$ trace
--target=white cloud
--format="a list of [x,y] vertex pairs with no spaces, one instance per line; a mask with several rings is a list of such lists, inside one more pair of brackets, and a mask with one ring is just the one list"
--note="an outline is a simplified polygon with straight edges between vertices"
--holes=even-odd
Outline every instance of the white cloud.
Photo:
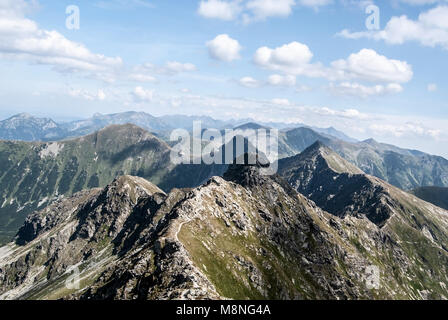
[[368,38],[378,40],[383,40],[388,43],[397,45],[414,40],[424,46],[433,47],[440,46],[448,50],[448,6],[439,6],[420,14],[417,20],[413,20],[404,15],[397,17],[392,17],[383,30],[379,31],[357,32],[351,32],[348,30],[344,30],[338,34],[343,37],[353,39]]
[[140,82],[155,82],[156,80],[156,78],[150,75],[139,73],[131,73],[128,78],[133,81]]
[[263,20],[269,17],[287,17],[292,13],[292,9],[296,4],[295,0],[251,0],[246,4],[246,8],[252,13],[254,19],[259,20],[259,19]]
[[348,58],[335,61],[332,64],[333,69],[337,72],[337,77],[345,79],[359,79],[372,82],[384,82],[403,83],[408,82],[412,79],[413,75],[412,67],[407,62],[398,60],[390,59],[384,56],[380,55],[375,51],[370,49],[363,49],[357,53],[351,54]]
[[270,85],[277,86],[295,86],[296,84],[296,77],[292,75],[285,75],[285,76],[277,74],[276,74],[269,76],[268,82]]
[[406,136],[410,137],[417,136],[425,136],[433,138],[436,138],[442,133],[441,130],[436,129],[428,128],[421,124],[412,122],[407,122],[404,124],[397,125],[395,124],[382,124],[378,123],[370,125],[369,128],[374,134],[382,135],[386,134],[390,134],[396,137],[402,137]]
[[240,52],[242,48],[238,41],[229,37],[227,34],[221,34],[216,37],[212,40],[206,43],[209,53],[210,57],[217,60],[228,62],[239,59],[240,57]]
[[313,55],[308,46],[304,44],[297,42],[292,42],[283,46],[273,49],[266,47],[259,48],[256,52],[254,58],[254,62],[262,66],[266,66],[273,69],[280,69],[284,66],[288,67],[300,67],[309,63],[313,56]]
[[386,85],[365,86],[358,83],[344,82],[337,84],[330,84],[329,90],[335,94],[342,95],[347,95],[356,96],[364,98],[371,96],[391,94],[399,93],[403,91],[402,85],[393,83]]
[[200,2],[198,10],[198,14],[202,16],[207,18],[211,18],[223,20],[232,20],[236,19],[239,14],[241,10],[240,3],[238,0],[234,1],[210,0],[203,1]]
[[12,1],[8,0],[3,0],[0,5],[0,55],[4,58],[24,60],[34,63],[50,65],[59,71],[80,71],[92,73],[109,71],[122,65],[122,59],[118,57],[107,57],[101,54],[93,53],[82,44],[69,40],[57,31],[51,31],[42,29],[33,21],[25,17],[26,10],[30,7],[28,2],[21,0]]
[[363,49],[357,53],[352,54],[346,59],[342,59],[332,62],[330,67],[325,67],[320,63],[312,63],[313,54],[307,45],[297,42],[291,42],[280,47],[272,49],[267,47],[262,47],[257,50],[253,58],[254,63],[263,68],[276,71],[280,71],[286,74],[293,75],[300,75],[315,78],[325,78],[333,81],[338,80],[360,80],[372,82],[397,83],[404,83],[410,81],[413,76],[412,68],[407,62],[388,58],[379,54],[375,51],[370,49]]
[[170,61],[162,65],[156,65],[149,63],[145,63],[141,65],[135,66],[131,72],[127,76],[129,80],[139,82],[154,82],[158,80],[154,76],[154,74],[166,76],[174,76],[183,73],[196,71],[197,69],[195,65],[190,63],[183,63],[175,61]]
[[255,79],[251,77],[245,76],[247,77],[244,77],[239,80],[239,84],[245,87],[250,88],[255,88],[260,86],[260,82]]
[[307,45],[297,42],[291,42],[280,47],[273,49],[266,47],[262,47],[257,50],[253,58],[254,63],[266,69],[277,71],[281,71],[288,74],[297,75],[304,75],[312,77],[324,77],[320,65],[314,65],[310,64],[313,54]]
[[106,94],[104,90],[100,89],[96,92],[91,92],[87,90],[79,89],[70,89],[69,94],[69,95],[73,97],[80,98],[90,101],[102,101],[106,99]]
[[365,120],[370,118],[371,117],[367,114],[361,113],[361,112],[355,109],[348,109],[340,111],[340,110],[331,109],[327,107],[324,107],[320,108],[314,109],[314,112],[320,115],[326,116],[330,116],[342,118],[352,119]]
[[188,72],[196,71],[197,70],[195,65],[190,63],[182,63],[175,61],[171,61],[166,63],[166,70],[169,72],[177,74],[177,73]]
[[263,21],[271,17],[286,17],[290,16],[297,5],[315,8],[315,9],[333,3],[333,0],[200,0],[197,13],[206,18],[228,21],[240,19],[246,24],[256,21]]
[[133,91],[131,94],[135,102],[139,103],[146,102],[150,102],[153,100],[154,94],[154,90],[146,89],[140,86],[137,86]]
[[433,83],[429,83],[431,84],[428,84],[427,89],[430,92],[434,92],[438,90],[438,88],[437,84]]

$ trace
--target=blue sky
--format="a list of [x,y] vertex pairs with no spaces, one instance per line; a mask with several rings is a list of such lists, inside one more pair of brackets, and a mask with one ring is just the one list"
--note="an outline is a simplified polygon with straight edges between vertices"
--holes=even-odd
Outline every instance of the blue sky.
[[[276,121],[297,122],[324,127],[333,126],[359,139],[374,138],[381,141],[448,157],[448,123],[447,86],[448,62],[448,2],[444,0],[355,1],[349,0],[230,0],[178,1],[170,0],[50,1],[0,0],[0,119],[19,112],[65,120],[89,117],[96,112],[107,113],[135,110],[155,114],[198,114],[221,118],[253,118],[260,121]],[[368,30],[364,24],[368,16],[365,11],[368,5],[376,5],[380,14],[380,30]],[[76,30],[66,28],[66,7],[75,4],[80,12],[80,29]]]

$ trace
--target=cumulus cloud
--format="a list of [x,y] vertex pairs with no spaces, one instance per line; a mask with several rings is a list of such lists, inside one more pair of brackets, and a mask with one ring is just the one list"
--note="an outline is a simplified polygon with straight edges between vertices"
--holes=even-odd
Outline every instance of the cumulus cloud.
[[149,102],[150,102],[153,100],[154,94],[154,90],[148,89],[144,89],[143,87],[139,86],[137,86],[131,93],[132,96],[134,101],[138,103]]
[[392,17],[383,30],[377,31],[353,32],[346,30],[341,31],[338,35],[346,38],[353,39],[367,38],[377,40],[382,40],[388,43],[398,45],[411,41],[417,42],[424,46],[431,47],[439,46],[448,50],[448,6],[439,6],[420,14],[416,20],[412,20],[405,15],[398,17]]
[[346,82],[335,84],[331,83],[329,88],[331,92],[340,95],[347,95],[356,96],[364,98],[371,96],[381,95],[394,94],[402,92],[404,90],[400,84],[391,83],[393,84],[384,85],[366,86],[358,83]]
[[95,73],[108,72],[122,65],[122,59],[119,57],[108,57],[101,54],[94,53],[82,44],[69,40],[57,31],[42,29],[33,21],[24,16],[30,7],[30,3],[22,0],[3,0],[0,4],[0,55],[4,58],[17,59],[39,64],[44,64],[53,66],[57,70],[62,72],[73,71]]
[[285,17],[289,16],[292,12],[293,7],[297,3],[293,0],[251,0],[247,2],[246,7],[252,14],[254,19],[259,19],[263,20],[269,17]]
[[254,63],[259,66],[270,70],[279,71],[293,75],[303,75],[313,77],[324,77],[323,70],[319,64],[314,65],[310,63],[313,56],[313,54],[307,45],[295,41],[276,48],[261,47],[257,50],[253,58]]
[[226,34],[221,34],[216,37],[212,40],[207,42],[206,45],[208,49],[210,57],[217,60],[228,62],[235,60],[240,59],[240,52],[242,48],[238,41],[230,37]]
[[269,75],[268,82],[269,84],[275,86],[295,86],[296,84],[296,77],[292,75],[284,75],[274,74],[270,76]]
[[356,53],[352,54],[346,59],[342,59],[332,62],[330,67],[325,67],[320,63],[312,63],[313,54],[307,45],[297,42],[293,42],[274,49],[266,47],[262,47],[257,50],[253,58],[254,63],[263,68],[271,70],[280,71],[290,75],[299,75],[316,78],[325,78],[333,81],[338,80],[360,80],[372,82],[397,83],[404,83],[410,81],[413,76],[412,68],[407,62],[398,60],[390,59],[370,49],[364,49]]
[[388,82],[403,83],[408,82],[412,79],[413,75],[412,67],[407,62],[398,60],[391,59],[379,54],[375,51],[370,49],[363,49],[357,53],[351,54],[348,58],[335,61],[332,64],[333,69],[337,72],[338,76],[345,79],[359,79],[372,82]]
[[206,18],[211,18],[223,20],[233,20],[237,18],[242,9],[240,6],[240,1],[236,0],[236,1],[209,0],[202,0],[199,5],[198,14]]

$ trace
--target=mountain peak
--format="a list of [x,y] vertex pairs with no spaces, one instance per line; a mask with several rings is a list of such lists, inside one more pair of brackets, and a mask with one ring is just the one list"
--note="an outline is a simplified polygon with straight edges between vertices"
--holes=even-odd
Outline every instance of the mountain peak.
[[323,169],[327,168],[338,174],[344,173],[353,174],[363,174],[363,171],[354,165],[344,159],[335,152],[320,141],[316,141],[316,142],[299,154],[293,157],[280,160],[279,164],[282,172],[299,169],[300,168],[304,170],[311,168],[315,170],[319,168]]
[[11,117],[10,119],[29,119],[34,118],[31,114],[27,113],[21,113],[17,114]]
[[118,188],[119,189],[124,188],[127,192],[129,194],[135,193],[135,191],[140,190],[148,195],[152,195],[158,193],[165,195],[163,191],[155,185],[143,178],[135,176],[128,175],[124,175],[116,178],[109,186],[110,187]]
[[316,142],[303,151],[303,153],[308,152],[318,151],[322,151],[323,150],[332,152],[330,148],[325,145],[322,141],[318,140]]
[[344,159],[330,148],[320,141],[316,141],[315,143],[308,148],[302,152],[302,158],[308,157],[308,158],[312,157],[316,155],[323,158],[330,169],[338,173],[363,174],[365,173],[360,169],[346,160]]
[[261,155],[253,153],[246,153],[235,159],[233,164],[229,166],[228,170],[224,174],[223,179],[234,182],[239,184],[243,186],[250,186],[261,183],[262,177],[260,170],[269,166],[265,158]]
[[367,139],[361,142],[372,145],[376,145],[380,144],[375,140],[376,139],[371,138]]

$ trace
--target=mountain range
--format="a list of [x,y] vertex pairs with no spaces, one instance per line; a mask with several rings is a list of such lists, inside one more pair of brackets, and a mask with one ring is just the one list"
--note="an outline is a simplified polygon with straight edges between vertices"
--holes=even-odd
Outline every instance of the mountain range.
[[[120,176],[103,188],[87,189],[57,200],[47,207],[28,216],[13,242],[0,248],[0,299],[400,299],[446,299],[448,295],[448,212],[363,172],[346,161],[319,141],[297,156],[280,162],[280,175],[267,176],[260,174],[261,164],[230,165],[222,177],[213,177],[196,188],[174,189],[168,194],[149,181],[133,176]],[[339,188],[327,184],[328,180],[338,181]]]
[[50,119],[36,118],[26,114],[20,114],[0,122],[0,139],[8,140],[37,141],[57,141],[86,135],[102,129],[109,125],[116,124],[121,125],[129,123],[136,125],[152,133],[169,144],[169,134],[173,129],[180,128],[191,130],[193,121],[202,121],[202,128],[213,128],[221,130],[232,128],[246,129],[251,128],[279,128],[279,158],[295,156],[317,141],[321,141],[341,156],[367,173],[378,177],[404,190],[410,190],[424,186],[448,187],[448,160],[442,157],[430,155],[416,150],[409,150],[378,142],[372,139],[358,141],[333,128],[323,128],[310,127],[300,124],[272,123],[257,123],[250,119],[224,121],[202,116],[186,116],[180,115],[156,117],[143,112],[126,112],[107,115],[96,114],[90,119],[58,124]]
[[[153,133],[165,136],[167,132],[176,129],[181,129],[192,130],[194,121],[201,121],[202,128],[221,129],[231,129],[247,123],[256,122],[251,119],[243,119],[222,121],[206,116],[168,115],[156,117],[144,112],[129,111],[121,113],[109,114],[104,115],[99,113],[94,114],[91,118],[59,123],[47,118],[38,118],[26,113],[17,114],[7,119],[0,121],[0,140],[41,141],[45,142],[50,141],[55,141],[87,135],[111,125],[133,124]],[[356,140],[333,128],[325,128],[309,127],[317,132],[333,136],[337,138],[351,142],[355,142]],[[260,124],[269,128],[283,129],[306,126],[302,124],[290,124],[274,122]]]
[[[0,169],[0,244],[9,241],[16,233],[29,213],[43,208],[57,198],[68,196],[87,188],[104,187],[118,176],[127,175],[139,176],[155,183],[165,192],[169,192],[172,188],[191,188],[199,186],[213,176],[222,176],[227,169],[227,165],[174,165],[170,160],[169,155],[172,150],[169,142],[141,128],[131,124],[109,126],[94,133],[82,137],[49,142],[0,141],[0,158],[2,165]],[[279,149],[280,159],[298,155],[317,141],[322,141],[339,155],[366,173],[384,180],[401,189],[408,190],[423,186],[448,186],[448,161],[443,158],[379,143],[373,140],[354,143],[321,134],[309,128],[301,127],[279,132]],[[248,123],[236,127],[241,130],[264,127],[254,123]]]

